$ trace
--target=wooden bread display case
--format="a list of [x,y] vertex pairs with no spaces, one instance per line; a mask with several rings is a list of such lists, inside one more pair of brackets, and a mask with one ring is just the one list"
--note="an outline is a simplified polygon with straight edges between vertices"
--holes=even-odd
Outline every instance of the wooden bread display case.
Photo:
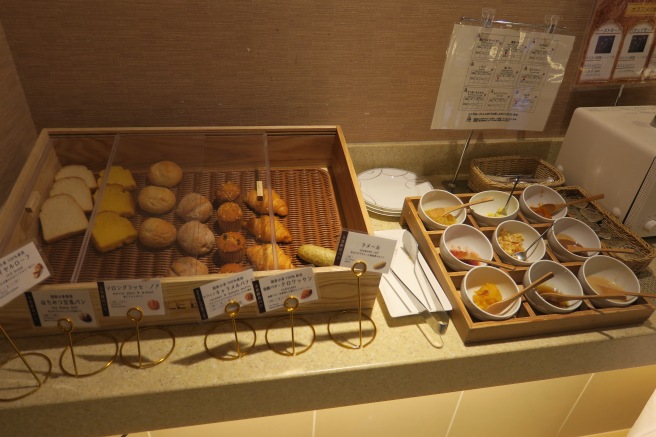
[[[242,195],[256,186],[257,181],[270,181],[271,186],[287,203],[290,213],[281,219],[293,236],[293,242],[279,245],[291,259],[294,267],[311,266],[297,257],[296,251],[301,244],[312,244],[335,249],[343,230],[373,234],[343,134],[339,126],[305,126],[297,127],[108,128],[104,129],[47,129],[42,131],[0,214],[3,227],[0,236],[0,257],[32,241],[37,244],[53,275],[30,291],[37,293],[42,290],[52,291],[89,290],[98,323],[96,329],[120,328],[134,325],[126,318],[102,316],[97,281],[148,278],[160,278],[166,315],[144,317],[144,326],[201,322],[193,291],[197,287],[225,276],[217,272],[222,263],[215,250],[199,258],[209,269],[207,276],[169,277],[168,272],[172,261],[184,254],[177,243],[163,249],[148,248],[138,241],[105,253],[96,250],[88,237],[91,231],[53,243],[44,242],[38,214],[49,194],[56,173],[62,166],[83,164],[96,175],[112,166],[120,166],[131,171],[138,187],[132,194],[134,200],[147,183],[146,174],[152,164],[165,160],[176,162],[183,170],[183,181],[173,189],[177,203],[186,193],[197,192],[213,202],[213,212],[208,224],[217,236],[215,193],[220,182],[231,181],[240,186]],[[299,308],[299,313],[336,311],[358,307],[357,279],[348,267],[313,267],[319,299]],[[0,309],[0,322],[7,331],[15,335],[41,335],[59,332],[53,327],[35,327],[25,298],[18,296]],[[365,310],[372,308],[377,294],[380,275],[366,272],[360,279],[362,306]],[[137,230],[148,215],[136,205],[135,216],[128,218]],[[238,317],[259,317],[257,305],[245,305]],[[171,210],[160,217],[179,227],[182,223]],[[245,221],[254,213],[241,202]],[[255,244],[253,237],[242,229],[248,246]],[[274,271],[255,271],[255,278],[271,275]],[[245,257],[240,263],[250,266]],[[103,199],[95,201],[95,208]]]
[[[427,229],[418,214],[420,197],[407,197],[403,209],[401,223],[410,229],[417,240],[421,251],[448,297],[453,307],[450,316],[461,338],[466,344],[526,337],[537,335],[570,333],[578,330],[601,329],[609,327],[642,323],[651,316],[655,308],[647,299],[640,297],[631,305],[624,307],[598,308],[592,305],[591,300],[584,300],[576,310],[567,314],[544,314],[533,308],[524,297],[518,312],[513,318],[501,321],[481,321],[472,316],[465,306],[460,296],[460,288],[467,271],[454,271],[443,262],[439,252],[439,242],[444,231]],[[600,214],[600,221],[613,237],[623,246],[633,248],[636,253],[629,255],[622,254],[618,257],[634,271],[644,270],[656,256],[656,252],[650,245],[624,226],[599,204],[593,201],[589,207]],[[590,196],[583,188],[572,186],[555,188],[564,197],[577,198]],[[465,223],[478,229],[491,239],[496,227],[479,225],[472,215],[468,213]],[[522,280],[528,267],[517,266],[515,270],[507,272],[521,288]],[[528,223],[541,233],[549,227],[550,223],[530,223],[520,210],[516,219]],[[561,262],[561,264],[577,275],[582,262]],[[457,194],[463,203],[468,202],[475,193]],[[547,245],[545,259],[559,262]],[[522,191],[515,191],[512,195],[519,196]],[[501,261],[495,252],[493,260]]]

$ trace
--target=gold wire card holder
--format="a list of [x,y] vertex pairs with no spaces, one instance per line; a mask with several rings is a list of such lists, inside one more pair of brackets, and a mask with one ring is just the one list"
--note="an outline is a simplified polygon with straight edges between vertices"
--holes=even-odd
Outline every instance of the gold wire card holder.
[[[337,313],[330,318],[328,325],[328,332],[333,342],[342,347],[348,349],[362,349],[370,345],[374,340],[376,336],[377,330],[375,323],[368,315],[362,312],[361,293],[361,289],[360,278],[367,272],[367,265],[364,261],[358,260],[353,265],[351,269],[357,279],[358,306],[357,311],[349,310],[344,310]],[[356,313],[358,317],[358,344],[354,344],[348,339],[348,335],[339,335],[331,329],[331,325],[339,319],[344,319],[343,315],[351,315]],[[364,342],[363,325],[363,318],[367,319],[371,324],[372,329],[371,338],[366,342]],[[344,340],[341,340],[337,337],[344,337]]]
[[[287,356],[294,356],[302,354],[308,351],[314,343],[316,336],[315,330],[312,324],[302,317],[295,317],[294,313],[299,305],[299,299],[293,295],[284,300],[284,306],[290,317],[281,317],[271,323],[266,332],[265,337],[266,343],[270,350],[280,355]],[[289,321],[291,333],[291,352],[285,348],[285,349],[278,348],[277,345],[282,343],[275,343],[269,340],[269,334],[273,327],[282,324]],[[311,340],[307,346],[299,350],[296,347],[296,336],[297,330],[295,325],[295,321],[300,321],[311,329]]]
[[[52,362],[47,356],[41,353],[35,352],[22,353],[15,344],[1,325],[0,324],[0,329],[16,354],[16,356],[12,357],[0,364],[0,369],[8,367],[10,362],[20,359],[36,382],[36,386],[32,386],[28,385],[24,386],[18,386],[9,388],[10,391],[14,391],[21,393],[14,396],[6,397],[0,397],[0,402],[8,402],[22,399],[38,391],[48,379],[52,370]],[[26,357],[37,357],[43,359],[47,365],[47,369],[44,374],[43,380],[39,377],[26,358]],[[15,368],[12,372],[18,372]]]
[[[60,368],[64,374],[74,377],[85,377],[94,375],[108,368],[117,358],[119,350],[118,340],[110,334],[106,333],[97,333],[78,336],[74,339],[72,334],[75,329],[75,325],[72,319],[67,317],[58,320],[57,325],[60,330],[67,335],[68,340],[68,344],[61,354],[59,360]],[[87,340],[92,339],[97,339],[102,337],[106,338],[114,342],[115,350],[113,356],[98,369],[85,373],[80,373],[74,347]],[[64,361],[66,353],[70,349],[70,356],[73,367],[73,372],[67,370]]]
[[[229,316],[229,320],[224,320],[218,323],[208,330],[204,341],[205,349],[209,355],[217,359],[229,361],[238,359],[247,354],[254,348],[257,336],[254,328],[248,323],[244,321],[235,319],[240,309],[240,303],[230,300],[225,307],[225,313]],[[234,342],[230,342],[235,345],[235,351],[228,351],[225,353],[219,353],[209,346],[209,341],[210,335],[214,333],[221,328],[229,324],[232,326],[232,333],[234,336]],[[248,330],[245,332],[252,332],[253,339],[246,349],[242,348],[239,337],[238,326],[244,326]]]
[[[175,337],[173,333],[164,327],[155,326],[143,328],[139,328],[139,324],[143,317],[143,310],[139,307],[132,307],[127,312],[127,316],[135,325],[135,332],[125,339],[120,348],[120,353],[123,363],[131,367],[141,369],[153,367],[165,361],[172,353],[175,347]],[[166,333],[170,338],[172,342],[170,349],[166,354],[157,360],[144,363],[142,349],[141,334],[146,331],[156,331],[154,330]],[[137,364],[128,359],[124,354],[124,346],[136,335],[137,355]]]

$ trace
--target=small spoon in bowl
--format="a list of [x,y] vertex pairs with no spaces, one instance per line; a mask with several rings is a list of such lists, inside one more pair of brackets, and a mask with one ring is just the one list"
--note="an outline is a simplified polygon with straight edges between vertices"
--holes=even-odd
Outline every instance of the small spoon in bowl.
[[537,286],[550,279],[554,276],[554,272],[548,272],[546,274],[529,284],[522,290],[518,293],[508,298],[492,304],[487,307],[484,311],[485,311],[491,314],[497,315],[504,311],[506,308],[516,300],[524,295],[528,291]]
[[515,179],[513,186],[510,192],[507,200],[505,204],[502,208],[497,211],[497,213],[504,216],[507,215],[507,207],[510,201],[513,196],[513,193],[520,179],[520,178],[519,174]]
[[426,211],[429,217],[439,217],[444,216],[456,210],[477,204],[482,203],[488,202],[494,200],[492,197],[486,197],[476,201],[465,203],[459,205],[447,207],[437,207]]
[[594,200],[598,200],[604,198],[604,194],[600,194],[596,195],[577,199],[569,202],[556,204],[550,203],[545,204],[541,204],[539,207],[541,211],[546,213],[551,217],[557,211],[565,207]]
[[514,258],[520,261],[526,261],[528,258],[528,253],[533,246],[539,241],[541,240],[551,227],[550,225],[549,227],[542,232],[524,251],[515,252],[515,253],[511,255]]

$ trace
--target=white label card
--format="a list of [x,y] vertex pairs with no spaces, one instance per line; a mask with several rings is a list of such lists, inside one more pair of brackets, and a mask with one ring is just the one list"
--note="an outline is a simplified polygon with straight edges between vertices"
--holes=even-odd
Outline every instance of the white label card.
[[98,326],[97,318],[94,312],[93,306],[90,294],[88,290],[72,290],[68,291],[42,291],[26,292],[25,294],[35,327],[56,327],[60,319],[70,318],[76,327],[94,327]]
[[98,282],[98,287],[103,315],[107,317],[127,317],[128,310],[134,307],[140,307],[145,315],[165,315],[163,295],[160,279],[137,279],[135,280],[115,280]]
[[335,265],[352,268],[355,263],[359,261],[364,262],[367,267],[367,271],[371,271],[383,274],[389,271],[396,244],[395,240],[370,235],[362,233],[347,231],[343,231],[337,251],[335,261]]
[[255,302],[255,294],[253,286],[254,278],[254,274],[252,269],[247,270],[206,284],[194,289],[194,293],[202,320],[207,320],[226,313],[225,308],[230,301],[238,302],[242,306]]
[[297,297],[299,306],[319,299],[314,277],[313,268],[300,268],[288,271],[277,275],[265,277],[260,279],[254,283],[259,311],[262,313],[285,307],[285,300],[292,296]]
[[35,244],[32,242],[0,259],[0,308],[22,293],[28,290],[49,277],[51,274],[39,252]]

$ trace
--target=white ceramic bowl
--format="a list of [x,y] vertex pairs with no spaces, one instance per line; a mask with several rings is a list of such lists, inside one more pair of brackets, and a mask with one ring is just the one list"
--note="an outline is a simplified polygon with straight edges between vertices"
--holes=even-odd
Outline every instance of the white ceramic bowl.
[[[445,229],[449,226],[437,222],[428,216],[427,211],[435,208],[462,205],[463,203],[460,198],[447,191],[438,189],[429,191],[422,196],[419,202],[419,206],[418,213],[422,221],[428,229],[435,230],[440,230]],[[462,208],[451,213],[454,217],[457,223],[463,223],[466,218],[466,208]]]
[[536,184],[531,185],[524,189],[519,198],[520,209],[526,218],[533,223],[551,223],[558,219],[567,215],[567,207],[558,211],[550,218],[540,215],[531,209],[531,207],[538,207],[544,204],[554,204],[565,203],[564,199],[558,192],[551,188],[543,185]]
[[458,251],[468,252],[473,256],[487,260],[492,260],[493,256],[493,249],[491,244],[487,237],[479,230],[471,226],[464,224],[456,224],[450,226],[445,229],[441,237],[439,245],[440,254],[444,262],[453,269],[458,271],[471,270],[477,265],[462,261],[456,257],[454,253]]
[[554,276],[539,286],[528,291],[525,295],[527,299],[533,307],[542,312],[548,314],[554,313],[559,314],[564,314],[572,312],[582,304],[582,300],[574,300],[558,303],[552,302],[541,297],[538,290],[551,291],[580,296],[583,295],[583,290],[579,281],[576,276],[569,269],[558,263],[550,260],[540,260],[530,266],[525,273],[523,280],[524,287],[548,273],[553,272]]
[[595,232],[586,224],[576,219],[569,217],[564,217],[555,221],[547,234],[547,239],[549,246],[557,258],[562,262],[585,262],[590,256],[597,255],[598,251],[593,252],[573,253],[565,248],[567,244],[564,238],[575,242],[582,247],[591,248],[601,248],[601,243],[599,238]]
[[460,292],[463,302],[468,309],[471,315],[480,320],[505,320],[510,318],[517,313],[521,305],[521,298],[514,301],[505,311],[500,314],[492,314],[483,310],[474,303],[474,295],[484,284],[489,283],[496,285],[500,292],[502,299],[508,298],[519,293],[519,288],[512,278],[506,273],[496,268],[488,266],[479,266],[468,271],[462,281]]
[[[622,262],[617,259],[603,255],[597,255],[587,259],[578,271],[578,278],[583,288],[584,294],[595,295],[601,294],[594,287],[595,280],[600,280],[602,284],[625,291],[640,292],[640,284],[636,276],[632,270]],[[633,296],[625,299],[592,299],[589,301],[598,307],[622,307],[627,306],[636,301],[637,297]]]
[[[540,238],[540,233],[531,226],[523,222],[514,220],[502,222],[495,230],[492,237],[492,245],[494,250],[504,262],[515,265],[524,266],[528,266],[543,258],[546,250],[544,240]],[[521,235],[522,241],[521,245],[525,251],[536,239],[540,240],[529,249],[527,261],[521,261],[512,256],[503,249],[499,241],[499,236],[504,234],[506,232],[512,235],[515,234]]]
[[[496,226],[505,221],[515,219],[519,211],[519,200],[513,195],[508,202],[509,192],[488,190],[476,194],[469,200],[472,202],[488,197],[492,197],[493,201],[473,205],[469,207],[472,215],[480,225],[491,226]],[[497,211],[504,207],[507,201],[506,214],[501,216],[497,216]]]

